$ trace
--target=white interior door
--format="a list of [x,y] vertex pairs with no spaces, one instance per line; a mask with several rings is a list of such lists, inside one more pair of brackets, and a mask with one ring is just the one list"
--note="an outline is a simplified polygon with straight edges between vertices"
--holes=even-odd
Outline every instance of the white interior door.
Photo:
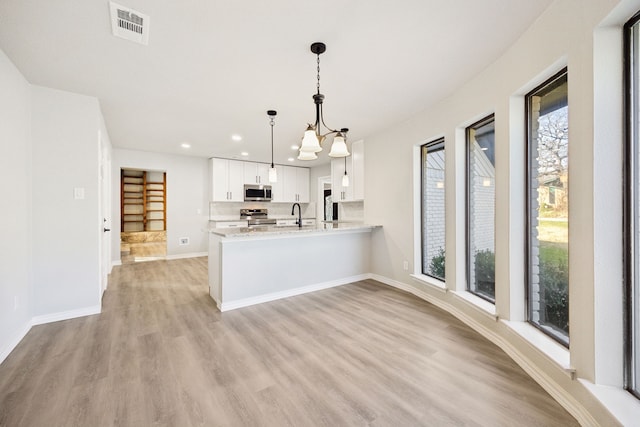
[[100,160],[99,158],[99,185],[100,223],[101,227],[100,232],[100,291],[101,295],[106,290],[108,283],[108,276],[111,271],[111,179],[111,152],[109,144],[104,142],[101,131],[98,132]]

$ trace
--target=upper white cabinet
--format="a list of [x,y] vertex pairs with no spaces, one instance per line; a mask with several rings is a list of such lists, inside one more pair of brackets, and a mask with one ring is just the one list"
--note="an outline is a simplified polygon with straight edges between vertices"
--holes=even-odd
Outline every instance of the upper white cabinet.
[[364,183],[365,179],[364,166],[364,144],[363,139],[352,143],[352,169],[354,180],[352,187],[353,189],[353,200],[364,200]]
[[225,159],[211,158],[210,165],[212,175],[212,201],[244,201],[244,162]]
[[270,165],[262,163],[243,162],[244,166],[244,184],[261,184],[263,185],[270,184],[268,180],[268,171]]
[[286,167],[281,165],[275,165],[277,176],[277,182],[269,184],[272,186],[272,202],[285,202],[284,187],[284,171]]
[[309,203],[309,169],[305,168],[284,166],[283,181],[283,199],[277,201],[288,202],[292,202]]
[[[332,160],[331,164],[332,172],[332,193],[334,202],[357,201],[364,200],[364,145],[362,140],[353,143],[351,149],[351,156]],[[349,185],[345,187],[342,185],[345,168],[349,179]]]
[[288,203],[292,202],[309,203],[309,168],[276,165],[278,182],[269,184],[268,177],[269,164],[214,158],[210,158],[210,163],[212,186],[211,201],[218,202],[223,201],[244,202],[244,184],[251,184],[272,185],[272,202]]

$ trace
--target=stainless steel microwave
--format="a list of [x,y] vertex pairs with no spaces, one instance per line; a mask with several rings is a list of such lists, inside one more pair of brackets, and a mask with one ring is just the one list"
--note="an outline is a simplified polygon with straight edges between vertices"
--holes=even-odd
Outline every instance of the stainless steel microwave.
[[271,201],[272,197],[272,185],[267,185],[245,184],[244,187],[244,201]]

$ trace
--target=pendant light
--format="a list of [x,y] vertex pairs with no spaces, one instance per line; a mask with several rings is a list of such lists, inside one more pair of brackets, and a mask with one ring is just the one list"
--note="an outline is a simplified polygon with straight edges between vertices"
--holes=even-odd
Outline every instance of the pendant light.
[[347,173],[347,168],[346,157],[344,157],[345,165],[343,178],[342,176],[342,186],[345,187],[349,187],[349,177]]
[[269,117],[270,121],[271,133],[271,165],[269,170],[268,177],[270,183],[277,183],[277,171],[274,164],[274,159],[273,136],[273,128],[275,123],[274,118],[278,113],[274,110],[268,110],[267,113]]
[[[349,128],[342,128],[338,130],[330,128],[324,123],[323,114],[323,106],[324,95],[320,93],[320,55],[326,51],[326,44],[319,42],[314,42],[310,48],[312,53],[316,54],[317,58],[317,92],[313,96],[316,116],[314,124],[308,124],[302,140],[301,146],[299,150],[300,154],[298,160],[312,160],[317,159],[316,153],[322,151],[321,145],[327,136],[335,134],[329,157],[345,157],[350,155],[346,147],[345,138]],[[322,134],[320,128],[322,124],[329,132]]]

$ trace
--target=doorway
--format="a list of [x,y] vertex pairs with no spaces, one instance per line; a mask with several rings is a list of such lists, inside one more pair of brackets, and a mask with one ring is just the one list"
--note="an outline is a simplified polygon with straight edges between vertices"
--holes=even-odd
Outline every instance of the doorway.
[[325,221],[334,221],[338,219],[338,204],[333,202],[332,193],[332,187],[331,176],[318,177],[317,204],[317,209],[316,216],[318,220]]
[[131,169],[121,169],[121,233],[120,244],[121,260],[123,264],[128,263],[166,259],[166,171],[150,171]]

